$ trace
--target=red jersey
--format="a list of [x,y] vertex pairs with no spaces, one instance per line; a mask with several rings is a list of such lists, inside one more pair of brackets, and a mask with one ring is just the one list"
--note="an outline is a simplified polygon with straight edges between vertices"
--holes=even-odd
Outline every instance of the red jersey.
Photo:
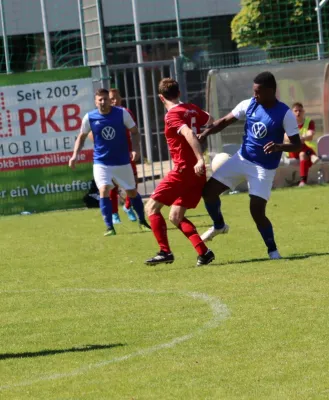
[[[126,129],[126,131],[128,142],[128,146],[129,152],[132,152],[132,146],[131,133],[129,129]],[[127,107],[126,109],[129,113],[136,124],[136,119],[134,115],[131,110],[130,111]]]
[[[312,130],[315,131],[315,122],[312,120],[310,120],[308,128],[308,130]],[[304,124],[305,123],[298,125],[298,128],[301,129],[302,129],[302,128]]]
[[170,108],[165,117],[165,134],[171,157],[174,163],[176,169],[189,168],[193,168],[197,161],[197,159],[191,147],[183,135],[180,134],[180,130],[186,125],[196,134],[200,133],[202,126],[206,125],[209,119],[209,114],[193,104],[180,103]]

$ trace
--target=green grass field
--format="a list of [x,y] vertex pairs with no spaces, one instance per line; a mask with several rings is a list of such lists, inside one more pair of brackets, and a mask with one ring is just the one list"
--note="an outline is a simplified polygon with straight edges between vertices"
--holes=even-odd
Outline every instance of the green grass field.
[[[268,212],[275,229],[277,242],[284,260],[268,261],[264,246],[248,212],[248,198],[246,194],[223,197],[223,211],[231,228],[230,234],[214,239],[211,245],[217,260],[207,267],[197,268],[194,250],[180,232],[170,227],[169,235],[176,260],[174,264],[154,267],[146,267],[142,262],[158,250],[151,233],[140,233],[137,225],[129,222],[123,214],[117,237],[103,238],[104,226],[98,210],[86,210],[6,217],[1,217],[1,285],[0,398],[5,400],[20,399],[128,399],[191,399],[195,400],[214,399],[329,399],[329,299],[328,292],[329,274],[328,209],[329,187],[274,190]],[[202,233],[208,227],[209,221],[202,204],[188,214]]]

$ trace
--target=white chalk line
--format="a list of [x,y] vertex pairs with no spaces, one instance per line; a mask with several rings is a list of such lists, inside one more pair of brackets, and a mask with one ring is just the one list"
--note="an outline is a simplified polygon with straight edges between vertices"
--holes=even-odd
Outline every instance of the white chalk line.
[[152,346],[148,348],[141,349],[126,355],[91,364],[85,365],[70,372],[47,375],[35,379],[7,385],[0,386],[0,391],[27,386],[47,381],[52,381],[76,376],[89,372],[94,369],[103,367],[115,363],[125,361],[138,356],[145,356],[164,349],[172,348],[181,343],[190,340],[196,336],[201,334],[210,329],[213,329],[219,326],[221,322],[229,317],[229,311],[226,305],[220,302],[218,298],[204,293],[192,292],[159,291],[154,290],[111,288],[107,289],[85,288],[66,288],[68,289],[46,290],[40,290],[36,289],[26,290],[11,290],[13,291],[0,290],[0,294],[14,294],[39,292],[44,293],[59,293],[78,292],[82,293],[86,292],[101,293],[122,293],[143,294],[162,295],[171,294],[190,297],[195,300],[200,300],[208,304],[212,312],[212,319],[206,322],[203,326],[192,332],[183,336],[175,338],[168,342]]

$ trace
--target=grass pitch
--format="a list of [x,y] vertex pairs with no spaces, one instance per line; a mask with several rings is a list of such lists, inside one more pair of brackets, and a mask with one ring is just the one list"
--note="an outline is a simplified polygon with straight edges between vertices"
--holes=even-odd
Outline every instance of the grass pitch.
[[[136,224],[129,222],[121,211],[123,224],[117,228],[117,237],[103,238],[104,226],[98,210],[82,210],[1,218],[1,285],[0,398],[5,400],[20,399],[185,399],[329,399],[329,317],[329,281],[328,210],[329,186],[274,191],[267,211],[273,223],[280,252],[285,259],[269,261],[264,246],[248,212],[248,197],[244,194],[223,197],[223,212],[231,229],[228,235],[215,238],[210,247],[216,253],[216,260],[209,266],[197,268],[194,250],[181,232],[170,227],[169,236],[176,261],[170,265],[147,267],[142,262],[158,250],[151,233],[140,233]],[[188,214],[202,233],[209,225],[209,219],[202,204]]]

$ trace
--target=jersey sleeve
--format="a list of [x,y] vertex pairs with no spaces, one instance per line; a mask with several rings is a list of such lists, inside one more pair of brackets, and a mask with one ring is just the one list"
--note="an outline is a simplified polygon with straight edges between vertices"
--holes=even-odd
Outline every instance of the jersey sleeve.
[[136,124],[135,122],[128,111],[125,109],[123,109],[123,119],[124,125],[125,125],[127,129],[129,129],[133,128]]
[[91,130],[89,119],[89,117],[88,113],[83,117],[82,122],[80,132],[84,134],[88,134]]
[[203,110],[199,107],[195,105],[192,106],[194,106],[193,108],[198,112],[198,116],[200,125],[201,126],[207,125],[208,122],[210,117],[209,113]]
[[314,120],[311,120],[309,123],[308,131],[309,130],[315,131],[315,124]]
[[241,102],[232,110],[232,113],[235,118],[239,120],[244,119],[246,116],[246,112],[252,100],[253,99],[249,99]]
[[295,116],[291,110],[289,109],[285,115],[284,119],[283,120],[283,127],[288,137],[289,136],[293,136],[299,134],[299,131],[297,121]]

